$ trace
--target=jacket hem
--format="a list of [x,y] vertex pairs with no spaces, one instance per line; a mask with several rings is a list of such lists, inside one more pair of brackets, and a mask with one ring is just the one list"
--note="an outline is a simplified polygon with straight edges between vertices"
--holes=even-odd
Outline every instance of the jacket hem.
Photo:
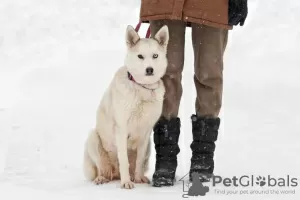
[[140,21],[144,23],[149,23],[149,21],[156,20],[177,20],[187,22],[187,26],[190,27],[190,23],[194,23],[201,24],[217,28],[227,29],[228,30],[232,30],[233,28],[233,27],[227,24],[222,24],[214,22],[207,20],[185,16],[183,16],[183,19],[179,17],[175,17],[170,14],[165,14],[163,15],[143,16],[140,17]]

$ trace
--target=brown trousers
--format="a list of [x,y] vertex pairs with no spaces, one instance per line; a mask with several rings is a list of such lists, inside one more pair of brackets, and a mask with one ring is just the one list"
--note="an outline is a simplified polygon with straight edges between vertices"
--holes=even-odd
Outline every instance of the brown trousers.
[[[192,38],[194,54],[194,83],[196,88],[197,94],[195,105],[196,114],[199,116],[218,117],[222,103],[223,79],[223,55],[226,47],[228,35],[228,30],[215,28],[203,25],[191,23],[192,33]],[[168,46],[168,51],[167,56],[169,64],[165,76],[162,78],[166,88],[165,96],[162,115],[166,118],[169,119],[173,117],[177,117],[179,109],[182,93],[182,86],[181,82],[184,63],[184,57],[185,35],[186,23],[181,21],[171,20],[156,20],[150,22],[151,30],[151,35],[154,35],[163,25],[167,25],[169,29],[170,38]]]

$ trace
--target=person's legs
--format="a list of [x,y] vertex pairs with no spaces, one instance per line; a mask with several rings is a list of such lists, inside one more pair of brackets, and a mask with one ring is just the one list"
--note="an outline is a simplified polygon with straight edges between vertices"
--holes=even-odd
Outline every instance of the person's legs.
[[220,29],[202,25],[192,24],[192,37],[194,52],[194,81],[197,93],[197,96],[195,104],[196,114],[199,116],[203,116],[218,117],[221,107],[222,101],[223,79],[223,55],[226,47],[228,35],[228,30]]
[[226,47],[228,36],[228,30],[220,29],[198,24],[192,24],[192,37],[194,53],[194,81],[197,93],[195,105],[196,114],[192,116],[193,136],[193,140],[191,147],[193,154],[191,161],[190,175],[194,172],[202,173],[203,181],[205,181],[205,176],[210,176],[213,174],[214,166],[214,162],[213,158],[215,149],[215,142],[217,139],[220,122],[220,118],[218,117],[222,103],[223,79],[223,55]]
[[182,87],[181,83],[184,60],[185,31],[186,25],[184,22],[171,20],[157,20],[157,21],[150,21],[151,35],[155,35],[158,30],[164,25],[168,25],[170,38],[169,40],[167,56],[168,60],[168,65],[166,73],[162,79],[164,83],[166,90],[163,107],[162,115],[154,127],[154,140],[156,152],[156,163],[155,170],[152,181],[155,187],[173,185],[177,164],[177,155],[180,150],[178,145],[178,141],[180,132],[180,120],[178,116],[179,107],[182,94]]

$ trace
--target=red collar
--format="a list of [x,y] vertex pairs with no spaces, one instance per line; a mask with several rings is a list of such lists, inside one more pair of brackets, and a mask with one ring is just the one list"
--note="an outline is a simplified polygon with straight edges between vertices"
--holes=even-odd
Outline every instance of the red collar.
[[129,80],[132,81],[142,87],[148,90],[154,91],[153,90],[155,89],[151,89],[144,86],[135,81],[135,80],[131,74],[129,74],[131,73],[127,71],[127,75]]
[[127,72],[128,78],[130,80],[134,82],[136,82],[133,77],[130,73],[131,72]]

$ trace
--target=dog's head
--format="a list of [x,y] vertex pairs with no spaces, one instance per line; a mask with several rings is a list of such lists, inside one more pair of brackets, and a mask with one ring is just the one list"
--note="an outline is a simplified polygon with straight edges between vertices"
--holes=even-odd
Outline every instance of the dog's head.
[[127,55],[125,61],[125,65],[130,74],[131,74],[137,83],[144,84],[153,84],[159,81],[161,77],[165,74],[167,66],[167,58],[166,56],[167,52],[167,48],[169,37],[168,27],[165,25],[157,32],[153,38],[140,38],[138,34],[132,26],[128,26],[126,32],[126,41],[128,50]]

